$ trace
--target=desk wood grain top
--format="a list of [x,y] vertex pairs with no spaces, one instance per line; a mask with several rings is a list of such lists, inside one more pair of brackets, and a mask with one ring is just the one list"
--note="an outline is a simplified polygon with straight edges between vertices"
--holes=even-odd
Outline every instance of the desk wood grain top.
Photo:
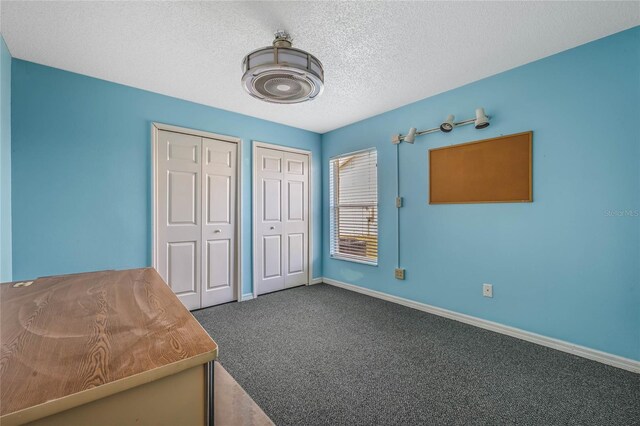
[[[63,400],[62,410],[75,405],[69,399],[74,395],[82,395],[77,405],[211,361],[217,357],[217,345],[182,304],[153,268],[120,271],[107,271],[41,278],[26,287],[13,287],[13,283],[0,284],[0,417]],[[53,408],[49,407],[44,411],[51,412]]]

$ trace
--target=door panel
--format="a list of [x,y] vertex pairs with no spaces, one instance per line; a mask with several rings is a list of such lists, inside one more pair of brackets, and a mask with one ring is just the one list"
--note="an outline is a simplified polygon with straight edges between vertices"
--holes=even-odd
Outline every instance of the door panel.
[[215,289],[223,287],[229,287],[231,283],[231,271],[229,268],[232,255],[231,248],[231,241],[227,239],[225,240],[221,240],[209,241],[207,247],[208,276],[207,287],[209,289]]
[[196,219],[197,201],[198,196],[197,192],[197,173],[191,172],[168,171],[168,191],[169,215],[168,223],[172,225],[179,224],[196,224]]
[[280,255],[282,250],[281,243],[281,235],[270,235],[263,238],[263,246],[264,270],[262,278],[267,279],[282,276],[281,269],[282,260]]
[[173,291],[178,295],[190,295],[198,293],[195,285],[197,272],[196,251],[197,241],[192,241],[188,242],[181,242],[169,243],[167,252],[168,258],[168,275]]
[[[192,143],[185,143],[179,139],[175,140],[168,139],[168,151],[167,160],[182,160],[193,163],[198,164],[198,156],[199,146]],[[177,134],[174,134],[176,138],[178,138]]]
[[297,181],[289,181],[288,184],[288,215],[287,219],[290,221],[304,221],[304,213],[305,209],[304,204],[304,183]]
[[203,183],[206,187],[203,203],[203,215],[206,219],[202,226],[202,240],[205,245],[207,254],[202,269],[203,282],[206,283],[202,292],[202,307],[210,306],[237,300],[237,286],[235,250],[236,238],[237,233],[235,219],[236,215],[237,181],[237,144],[213,139],[202,138],[203,161]]
[[[271,150],[263,150],[262,165],[263,163],[262,172],[269,172],[280,173],[281,171],[282,157],[281,153]],[[269,151],[274,151],[270,153]]]
[[207,149],[207,164],[220,166],[227,167],[232,167],[232,159],[231,152],[226,149],[219,150],[212,147],[209,148],[211,149]]
[[189,310],[200,307],[200,289],[201,283],[199,270],[201,262],[200,231],[200,179],[201,169],[200,160],[201,138],[194,136],[158,130],[157,151],[157,242],[157,268],[159,273]]
[[288,274],[304,272],[304,245],[305,241],[304,234],[288,234],[288,251],[289,255],[288,260]]
[[281,222],[281,209],[282,205],[281,194],[281,180],[277,179],[262,179],[263,195],[263,222]]
[[207,218],[209,224],[231,224],[231,207],[233,203],[231,197],[231,176],[208,175],[207,184],[207,207],[208,211]]
[[304,166],[305,162],[303,161],[298,160],[294,159],[287,159],[287,171],[289,174],[304,175],[305,171],[304,172],[305,167]]
[[254,276],[258,295],[308,283],[308,156],[269,148],[258,147],[255,151],[254,187],[256,191],[254,211],[255,242]]

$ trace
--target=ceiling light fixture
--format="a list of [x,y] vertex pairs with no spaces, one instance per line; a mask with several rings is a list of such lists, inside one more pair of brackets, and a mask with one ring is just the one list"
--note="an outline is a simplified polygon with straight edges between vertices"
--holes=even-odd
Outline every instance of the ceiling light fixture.
[[398,144],[404,141],[405,142],[413,144],[417,136],[440,131],[445,133],[449,133],[456,127],[474,123],[473,124],[476,129],[483,129],[489,126],[491,117],[485,114],[484,108],[477,108],[475,112],[476,118],[474,118],[458,122],[454,122],[454,115],[448,115],[444,122],[438,127],[421,131],[416,131],[416,128],[410,128],[408,133],[405,135],[397,134],[392,136],[392,144]]
[[242,64],[243,76],[241,81],[244,88],[251,96],[267,102],[285,104],[299,103],[315,99],[324,91],[324,71],[321,62],[314,56],[300,49],[292,48],[292,39],[286,31],[279,30],[275,34],[275,39],[272,46],[259,49],[248,54],[243,60]]

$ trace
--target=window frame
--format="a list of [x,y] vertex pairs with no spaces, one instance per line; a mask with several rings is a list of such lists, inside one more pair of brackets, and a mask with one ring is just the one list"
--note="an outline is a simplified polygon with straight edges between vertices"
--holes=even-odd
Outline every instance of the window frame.
[[[368,148],[355,151],[342,153],[329,158],[329,182],[330,186],[329,195],[329,229],[330,239],[329,244],[330,258],[333,259],[352,262],[372,266],[378,266],[380,256],[379,245],[379,225],[380,221],[379,210],[379,182],[377,148],[375,147]],[[370,152],[374,152],[376,155],[375,169],[376,175],[376,201],[375,205],[376,219],[376,239],[377,247],[375,260],[368,261],[359,256],[351,255],[338,252],[336,248],[338,242],[335,233],[336,225],[335,221],[336,215],[336,209],[340,208],[337,204],[336,197],[338,193],[336,189],[336,182],[333,168],[334,161],[347,157]]]

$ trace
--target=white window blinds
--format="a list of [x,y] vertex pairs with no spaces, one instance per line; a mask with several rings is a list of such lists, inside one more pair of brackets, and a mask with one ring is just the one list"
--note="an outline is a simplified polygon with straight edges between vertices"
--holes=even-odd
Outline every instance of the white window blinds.
[[377,264],[378,256],[378,217],[377,182],[377,153],[375,149],[371,149],[335,157],[330,160],[330,206],[331,210],[330,225],[330,252],[332,257],[372,264]]

